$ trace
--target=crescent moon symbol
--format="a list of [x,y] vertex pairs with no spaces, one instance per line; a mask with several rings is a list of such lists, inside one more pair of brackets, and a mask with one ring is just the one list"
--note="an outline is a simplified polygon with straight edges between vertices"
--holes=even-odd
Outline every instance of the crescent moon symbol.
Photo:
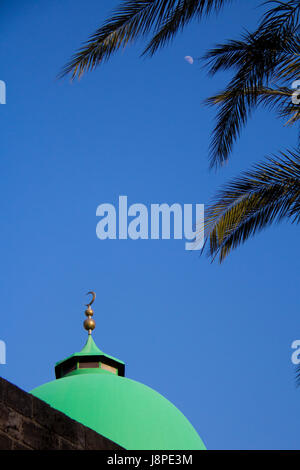
[[92,294],[91,295],[93,296],[91,302],[87,304],[85,305],[89,307],[90,307],[95,300],[96,296],[96,293],[93,291],[89,291],[86,295]]

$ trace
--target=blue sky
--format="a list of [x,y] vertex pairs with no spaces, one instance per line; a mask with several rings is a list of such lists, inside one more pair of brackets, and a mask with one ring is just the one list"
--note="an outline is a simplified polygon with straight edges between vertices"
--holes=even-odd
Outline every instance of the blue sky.
[[95,309],[96,328],[94,338],[100,349],[127,362],[127,376],[153,387],[173,402],[189,418],[209,449],[299,449],[298,427],[300,412],[300,391],[295,388],[291,342],[300,338],[298,257],[294,254],[298,239],[297,227],[286,223],[265,231],[237,250],[221,265],[184,249],[184,240],[99,240],[96,236],[96,207],[103,202],[117,205],[119,195],[127,194],[129,203],[207,203],[220,185],[266,155],[296,144],[296,130],[284,126],[267,111],[259,110],[253,116],[235,148],[229,164],[217,172],[209,171],[208,150],[215,112],[203,105],[203,100],[223,87],[229,74],[210,78],[197,62],[189,66],[183,56],[199,57],[210,47],[229,38],[238,37],[243,28],[253,29],[262,10],[259,1],[236,1],[221,14],[199,24],[193,23],[168,47],[160,51],[151,59],[141,59],[142,42],[116,55],[106,64],[76,82],[56,79],[56,75],[72,54],[102,22],[117,2],[67,0],[37,1],[6,0],[1,3],[1,77],[7,84],[7,105],[1,105],[1,186],[1,285],[2,316],[0,338],[7,344],[7,365],[0,365],[0,375],[27,390],[53,379],[55,362],[82,348],[87,337],[83,329],[85,293],[93,288],[97,293]]

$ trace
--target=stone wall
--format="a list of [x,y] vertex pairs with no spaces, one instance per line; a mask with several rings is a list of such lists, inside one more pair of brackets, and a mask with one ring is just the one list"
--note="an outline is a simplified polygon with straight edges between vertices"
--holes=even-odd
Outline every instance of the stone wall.
[[90,429],[75,421],[36,398],[0,377],[0,450],[114,450],[123,449],[113,442]]

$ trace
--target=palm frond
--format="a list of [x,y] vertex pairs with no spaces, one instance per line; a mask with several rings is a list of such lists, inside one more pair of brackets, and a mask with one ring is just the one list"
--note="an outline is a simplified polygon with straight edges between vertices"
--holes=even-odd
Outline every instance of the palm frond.
[[[218,105],[219,109],[210,148],[211,167],[221,165],[228,159],[234,143],[239,136],[242,128],[246,123],[254,108],[260,103],[264,102],[263,96],[265,95],[265,101],[271,102],[267,98],[272,96],[274,104],[279,97],[283,101],[283,87],[277,86],[277,92],[271,93],[269,83],[277,79],[280,84],[280,74],[287,73],[287,68],[292,67],[295,71],[297,64],[296,51],[300,52],[299,42],[293,30],[285,27],[280,30],[258,30],[254,33],[245,33],[240,41],[230,41],[211,50],[204,57],[210,74],[214,74],[220,71],[229,69],[236,70],[234,77],[229,83],[224,91],[206,100],[208,105]],[[289,95],[287,91],[285,98]]]
[[254,33],[246,32],[241,35],[241,40],[231,40],[224,44],[221,44],[210,50],[203,56],[210,74],[213,75],[221,70],[236,69],[241,73],[242,68],[246,72],[251,66],[255,66],[255,72],[253,76],[260,80],[264,79],[280,65],[283,59],[291,55],[299,53],[299,42],[293,29],[285,27],[278,30],[274,29],[270,30],[262,30],[258,29]]
[[291,0],[287,1],[275,0],[270,0],[264,3],[269,4],[276,5],[265,13],[260,25],[260,29],[274,29],[279,30],[285,27],[291,28],[295,27],[299,24],[300,14],[300,4],[299,0]]
[[268,226],[287,218],[296,223],[300,223],[300,154],[298,150],[293,152],[281,153],[280,157],[270,158],[265,162],[257,165],[251,170],[243,174],[226,185],[217,195],[215,199],[206,211],[205,224],[205,246],[209,243],[208,254],[213,260],[218,256],[221,263],[229,253],[249,238]]
[[185,0],[178,2],[177,7],[170,11],[160,26],[159,30],[155,34],[147,46],[142,55],[148,55],[152,56],[158,49],[166,45],[174,37],[177,32],[182,30],[192,19],[196,18],[200,19],[204,16],[210,14],[212,10],[219,11],[227,1],[228,4],[230,0],[209,0],[211,1],[203,0],[194,1],[189,0]]
[[300,77],[300,46],[298,46],[298,51],[288,57],[284,58],[280,64],[278,64],[277,71],[277,76],[279,79],[283,79],[291,81],[292,81],[296,80],[294,79]]
[[111,17],[95,32],[83,46],[64,67],[60,75],[61,77],[70,73],[73,79],[77,76],[79,77],[86,71],[93,69],[103,62],[109,59],[118,49],[123,48],[129,43],[134,42],[137,38],[145,36],[152,30],[155,35],[147,49],[152,54],[160,47],[164,45],[195,16],[200,17],[214,10],[219,10],[222,5],[233,0],[123,0],[119,7],[115,10]]
[[300,33],[299,25],[300,19],[300,4],[299,0],[292,0],[285,2],[276,0],[276,1],[265,2],[268,3],[278,5],[266,12],[258,29],[261,31],[288,31],[290,38],[295,38],[291,43],[288,39],[286,42],[286,51],[290,54],[279,64],[278,71],[278,77],[293,80],[299,77],[300,73],[300,49],[299,45]]
[[213,138],[211,144],[212,159],[211,160],[211,168],[217,164],[222,164],[226,161],[231,150],[234,142],[240,134],[241,127],[245,125],[253,110],[257,106],[262,105],[271,110],[275,110],[280,118],[286,118],[286,124],[295,124],[300,118],[300,106],[292,102],[292,96],[295,90],[284,87],[272,88],[263,86],[250,88],[236,86],[234,87],[229,86],[225,91],[218,94],[207,99],[205,103],[211,106],[221,106],[221,109],[217,116],[217,122],[213,134]]
[[248,88],[241,87],[234,84],[227,87],[225,91],[206,100],[205,103],[211,105],[218,105],[220,109],[217,115],[216,124],[213,131],[213,135],[210,147],[210,168],[223,164],[227,161],[235,140],[239,137],[242,127],[246,125],[247,120],[251,114],[252,109],[257,102],[257,96],[253,93],[247,93]]

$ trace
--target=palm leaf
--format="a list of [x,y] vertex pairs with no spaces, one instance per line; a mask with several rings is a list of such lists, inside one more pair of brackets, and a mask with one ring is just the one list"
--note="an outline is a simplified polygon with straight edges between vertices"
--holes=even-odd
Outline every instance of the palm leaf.
[[200,18],[214,10],[219,10],[222,5],[233,0],[124,0],[112,15],[89,39],[64,68],[59,76],[63,76],[70,73],[72,78],[79,77],[86,71],[93,69],[103,62],[109,59],[114,52],[139,38],[144,36],[153,30],[155,35],[147,50],[153,54],[155,50],[164,45],[194,17]]
[[[289,116],[289,123],[295,122],[299,117],[299,111],[288,102],[288,97],[292,95],[283,85],[283,81],[295,74],[294,79],[300,75],[300,53],[299,36],[297,32],[298,18],[294,10],[284,10],[285,24],[282,17],[282,10],[277,7],[267,15],[255,33],[245,33],[240,40],[231,41],[217,46],[208,52],[204,57],[209,73],[213,75],[222,70],[235,70],[235,75],[223,91],[205,101],[208,105],[218,105],[217,121],[213,131],[210,149],[211,166],[217,166],[224,163],[228,159],[234,143],[239,136],[254,108],[259,104],[276,105],[281,115]],[[270,87],[276,81],[275,86]]]
[[213,260],[218,256],[221,263],[231,251],[261,230],[274,223],[287,218],[296,223],[300,223],[300,154],[298,150],[294,152],[282,153],[280,157],[270,158],[265,162],[256,166],[251,170],[243,174],[226,185],[217,195],[215,199],[206,211],[205,234],[205,246],[209,244],[208,254]]
[[300,14],[300,4],[299,0],[290,0],[284,2],[280,0],[270,0],[264,3],[267,4],[277,5],[272,8],[266,12],[263,18],[261,23],[260,28],[269,29],[274,29],[279,30],[282,28],[286,27],[290,28],[298,24],[299,24]]
[[226,161],[235,141],[240,134],[241,127],[245,125],[253,110],[257,106],[262,105],[271,110],[275,110],[280,118],[285,118],[287,124],[293,124],[300,119],[300,106],[292,103],[292,96],[295,90],[283,87],[272,88],[258,85],[251,88],[241,87],[235,84],[227,87],[225,91],[218,94],[207,99],[205,103],[211,106],[218,106],[221,108],[217,116],[217,122],[213,132],[213,138],[211,144],[211,167],[222,164]]
[[[217,166],[224,163],[228,158],[235,141],[239,136],[242,128],[246,123],[254,108],[260,103],[269,102],[278,103],[278,97],[287,104],[287,97],[293,94],[287,89],[279,88],[273,92],[267,85],[277,73],[277,68],[281,65],[287,54],[286,49],[282,47],[280,41],[281,35],[274,41],[262,41],[263,37],[248,36],[244,41],[232,42],[227,46],[221,46],[209,52],[205,58],[209,60],[210,72],[213,74],[222,69],[231,68],[238,68],[237,72],[224,91],[206,100],[206,104],[219,106],[216,125],[214,129],[210,150],[211,160],[211,166]],[[293,38],[290,42],[294,42]]]
[[166,45],[174,37],[177,32],[182,30],[192,19],[196,18],[200,19],[205,15],[210,14],[212,10],[219,11],[226,1],[222,0],[201,0],[199,1],[185,0],[179,2],[173,10],[170,10],[168,15],[164,19],[158,30],[153,37],[147,46],[142,55],[146,55],[148,54],[151,56],[160,48]]

